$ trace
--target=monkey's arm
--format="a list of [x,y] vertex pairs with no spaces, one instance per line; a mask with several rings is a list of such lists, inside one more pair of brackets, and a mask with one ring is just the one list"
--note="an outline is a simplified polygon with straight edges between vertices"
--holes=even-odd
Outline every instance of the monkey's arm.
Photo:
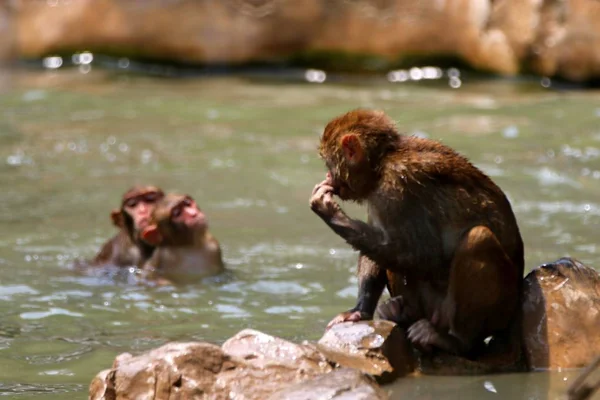
[[380,228],[362,221],[350,218],[333,198],[333,188],[326,184],[321,184],[315,191],[310,200],[311,209],[336,233],[355,249],[371,259],[383,269],[389,269],[399,272],[405,272],[413,266],[418,264],[423,257],[418,251],[420,245],[414,240],[419,236],[412,234],[417,230],[423,228],[416,226],[399,226],[394,231],[394,241],[389,240],[389,236]]
[[372,319],[379,300],[387,282],[387,276],[384,268],[380,268],[377,264],[363,254],[360,253],[358,263],[358,298],[356,306],[352,310],[359,311],[363,317],[368,317],[368,319]]
[[100,265],[112,263],[115,263],[115,265],[119,266],[118,259],[119,251],[122,246],[123,241],[122,238],[122,232],[119,232],[109,240],[103,244],[101,249],[91,262],[92,265]]
[[334,202],[331,196],[325,196],[330,198],[323,200],[327,207],[334,206],[338,209],[332,214],[327,212],[323,213],[321,209],[315,207],[314,203],[310,202],[314,212],[321,217],[326,224],[337,234],[355,249],[359,251],[383,267],[386,268],[390,260],[395,260],[402,255],[397,251],[397,246],[393,246],[386,240],[385,233],[380,229],[364,222],[350,218],[340,209],[338,204]]
[[375,309],[387,282],[387,276],[385,270],[368,258],[361,254],[358,260],[358,297],[356,306],[349,310],[341,313],[328,323],[328,329],[332,326],[339,323],[347,321],[352,321],[369,320],[373,319]]

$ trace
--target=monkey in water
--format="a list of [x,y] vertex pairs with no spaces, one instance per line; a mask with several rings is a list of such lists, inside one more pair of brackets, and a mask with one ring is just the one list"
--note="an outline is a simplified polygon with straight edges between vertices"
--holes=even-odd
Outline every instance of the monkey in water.
[[[320,141],[319,153],[328,171],[325,180],[315,186],[310,199],[310,207],[330,228],[359,252],[359,292],[356,306],[333,319],[328,326],[339,322],[371,319],[383,290],[387,286],[392,298],[380,307],[381,317],[392,320],[407,330],[408,339],[418,348],[426,352],[436,349],[468,358],[475,358],[481,355],[485,346],[484,339],[491,337],[509,354],[507,362],[513,362],[521,356],[519,332],[524,264],[523,242],[510,203],[501,189],[487,176],[454,150],[436,141],[399,134],[392,120],[384,112],[358,109],[337,117],[326,125]],[[334,194],[341,199],[367,204],[367,222],[350,218],[335,200]]]
[[143,228],[145,228],[156,203],[164,197],[164,193],[160,188],[153,186],[134,186],[123,195],[120,209],[111,211],[111,221],[120,231],[104,244],[100,251],[90,263],[92,266],[111,265],[122,267],[135,266],[148,259],[152,254],[155,247],[142,240],[140,235]]
[[207,219],[194,200],[189,195],[168,194],[156,205],[149,222],[142,231],[141,236],[144,241],[156,247],[152,255],[141,267],[151,275],[165,279],[172,282],[185,282],[218,274],[224,271],[221,249],[219,243],[211,234],[208,229]]

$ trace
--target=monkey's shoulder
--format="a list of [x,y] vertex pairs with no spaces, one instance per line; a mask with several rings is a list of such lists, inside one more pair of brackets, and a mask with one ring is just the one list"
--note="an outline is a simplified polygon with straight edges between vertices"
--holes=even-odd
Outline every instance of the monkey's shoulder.
[[121,230],[113,236],[113,237],[103,244],[101,249],[92,262],[93,265],[113,264],[116,266],[128,266],[135,265],[140,258],[140,252],[136,245],[131,240],[126,232]]
[[425,181],[440,181],[440,183],[476,181],[486,182],[490,181],[486,175],[469,161],[469,159],[450,147],[435,140],[415,137],[408,137],[401,148],[389,158],[391,162],[387,163],[389,171],[386,173],[396,175],[408,183],[421,184]]

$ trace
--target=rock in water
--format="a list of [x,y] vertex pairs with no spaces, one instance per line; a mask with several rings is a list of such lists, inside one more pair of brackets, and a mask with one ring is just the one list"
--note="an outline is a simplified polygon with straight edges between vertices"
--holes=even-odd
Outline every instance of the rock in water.
[[246,329],[241,331],[224,343],[222,347],[227,354],[243,359],[250,364],[259,368],[263,368],[274,365],[301,370],[307,373],[320,374],[330,372],[332,367],[322,354],[318,352],[314,346],[307,344],[297,344],[251,329]]
[[597,271],[571,258],[562,258],[553,263],[542,265],[528,274],[524,282],[523,329],[524,344],[529,367],[534,369],[539,368],[577,368],[588,366],[600,352],[600,276]]
[[373,379],[359,371],[347,368],[343,368],[301,383],[287,387],[280,391],[273,393],[267,400],[388,400],[387,393],[377,385]]
[[356,369],[373,376],[381,383],[386,383],[412,372],[415,367],[415,360],[412,349],[406,338],[405,332],[390,321],[378,320],[371,321],[345,322],[332,326],[319,341],[317,347],[326,357],[342,366]]

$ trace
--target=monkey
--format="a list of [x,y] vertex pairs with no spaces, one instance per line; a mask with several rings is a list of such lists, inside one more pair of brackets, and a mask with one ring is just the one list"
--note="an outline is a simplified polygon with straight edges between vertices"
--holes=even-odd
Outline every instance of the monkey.
[[118,228],[119,232],[106,242],[90,264],[96,266],[111,264],[118,267],[135,266],[150,257],[155,248],[142,240],[140,236],[142,229],[147,225],[150,214],[157,202],[165,196],[160,188],[152,186],[134,186],[124,193],[121,203],[121,207],[112,211],[110,215],[113,225]]
[[153,254],[141,267],[152,277],[156,276],[174,282],[190,281],[190,279],[203,278],[221,273],[224,269],[220,244],[208,230],[208,223],[205,215],[197,205],[193,198],[187,195],[173,194],[167,194],[156,206],[147,225],[142,231],[141,236],[144,241],[156,247]]
[[[328,326],[345,321],[355,321],[372,318],[383,290],[387,287],[392,298],[380,306],[383,315],[405,329],[410,342],[423,352],[440,351],[467,358],[480,357],[489,336],[510,353],[508,363],[521,356],[519,331],[524,255],[523,241],[509,201],[502,190],[487,176],[452,148],[433,140],[400,134],[392,120],[382,111],[358,109],[336,117],[326,125],[320,140],[319,154],[327,169],[326,178],[314,187],[309,203],[312,210],[337,234],[359,253],[359,292],[356,307],[334,318]],[[350,218],[336,201],[334,195],[343,201],[353,201],[367,206],[367,222]]]

